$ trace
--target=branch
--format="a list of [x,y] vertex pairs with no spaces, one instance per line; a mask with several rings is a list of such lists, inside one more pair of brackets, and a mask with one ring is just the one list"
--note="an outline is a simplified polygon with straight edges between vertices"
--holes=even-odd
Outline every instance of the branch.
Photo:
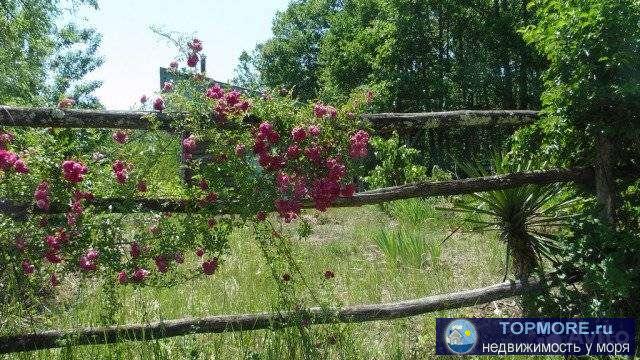
[[[151,125],[148,120],[149,115],[155,114],[160,122],[159,130],[170,130],[170,121],[172,117],[179,118],[180,114],[170,115],[163,113],[143,111],[111,111],[47,108],[27,108],[4,106],[0,106],[0,126],[41,127],[92,128],[145,129],[150,129]],[[473,126],[515,124],[526,124],[535,121],[537,117],[537,112],[528,110],[460,110],[458,111],[422,113],[399,113],[363,114],[362,118],[371,122],[374,128],[383,133],[393,129],[402,129]],[[246,123],[254,123],[259,121],[253,116],[247,116]]]
[[[588,183],[594,179],[593,169],[589,167],[580,167],[571,169],[557,169],[527,172],[521,172],[503,175],[435,182],[424,182],[385,188],[358,193],[349,198],[339,198],[332,206],[337,207],[348,207],[382,203],[397,200],[421,197],[467,194],[477,192],[506,189],[531,184],[542,185],[561,182]],[[183,213],[188,212],[198,212],[200,208],[197,203],[192,200],[180,199],[151,199],[97,198],[87,203],[97,209],[107,212],[117,213],[142,212],[149,211]],[[22,203],[9,200],[0,200],[0,213],[11,214],[17,218],[23,218],[30,213],[63,213],[68,211],[68,205],[62,204],[52,204],[49,211],[42,211],[30,203]],[[215,212],[222,214],[230,207],[224,201],[220,201]],[[306,208],[313,208],[313,203],[307,201],[302,205]]]
[[[107,344],[128,341],[140,341],[201,333],[216,333],[265,329],[274,329],[295,326],[299,326],[301,321],[311,324],[354,323],[410,317],[440,310],[459,308],[483,304],[521,294],[540,291],[555,282],[542,277],[542,281],[533,277],[524,281],[509,281],[482,288],[432,296],[419,299],[380,304],[358,305],[329,310],[316,307],[297,312],[265,313],[230,315],[220,315],[194,319],[188,318],[155,322],[147,324],[133,324],[71,330],[51,330],[37,333],[14,335],[0,337],[0,354],[80,345]],[[563,280],[563,285],[575,282],[577,277],[572,280]]]

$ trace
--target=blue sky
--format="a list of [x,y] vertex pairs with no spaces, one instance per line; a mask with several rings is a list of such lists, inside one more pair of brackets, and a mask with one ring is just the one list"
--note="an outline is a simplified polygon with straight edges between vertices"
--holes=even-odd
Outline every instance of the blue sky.
[[207,56],[207,75],[217,80],[226,81],[231,79],[241,51],[253,49],[257,43],[265,40],[270,37],[272,20],[276,12],[285,10],[290,0],[187,0],[183,1],[147,0],[101,0],[99,10],[82,10],[80,14],[104,36],[100,51],[105,61],[102,67],[88,77],[101,80],[105,83],[96,93],[107,109],[119,110],[128,109],[135,105],[142,93],[150,95],[158,89],[159,77],[158,70],[160,66],[166,66],[178,54],[174,48],[151,31],[149,26],[158,26],[166,30],[195,35],[204,42],[204,52]]

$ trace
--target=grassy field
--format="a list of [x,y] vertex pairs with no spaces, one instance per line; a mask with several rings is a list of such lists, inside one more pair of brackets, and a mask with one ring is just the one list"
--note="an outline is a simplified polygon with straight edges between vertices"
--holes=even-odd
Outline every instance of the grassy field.
[[[384,208],[370,206],[352,209],[333,209],[326,213],[308,212],[305,216],[312,225],[313,233],[308,239],[294,243],[293,252],[309,285],[324,301],[333,306],[401,300],[484,286],[502,281],[504,274],[504,247],[493,233],[477,233],[463,227],[441,243],[462,222],[454,213],[436,210],[437,206],[446,206],[445,200],[410,200],[390,204]],[[86,346],[18,354],[6,357],[20,359],[153,359],[157,358],[228,359],[333,358],[356,359],[423,359],[435,357],[435,317],[517,316],[518,310],[514,298],[469,308],[439,312],[407,319],[348,325],[313,326],[304,338],[297,329],[188,336],[144,342],[131,342],[106,346]],[[277,282],[273,278],[250,229],[244,229],[234,234],[232,241],[232,254],[214,277],[202,278],[169,289],[118,287],[111,293],[97,287],[60,295],[73,298],[72,306],[65,310],[55,306],[45,310],[46,316],[38,320],[37,328],[70,328],[115,322],[120,324],[186,317],[266,311],[273,309],[278,302]],[[327,268],[335,273],[335,278],[327,280],[322,274]],[[308,299],[300,299],[306,306],[314,303]],[[299,274],[292,274],[294,282],[299,279]]]

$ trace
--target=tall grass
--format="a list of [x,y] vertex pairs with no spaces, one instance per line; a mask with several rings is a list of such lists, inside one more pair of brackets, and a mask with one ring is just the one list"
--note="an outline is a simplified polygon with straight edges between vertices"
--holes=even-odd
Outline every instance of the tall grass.
[[436,241],[426,239],[420,231],[413,229],[401,228],[393,229],[379,228],[374,238],[378,248],[382,251],[389,262],[397,266],[401,266],[405,265],[417,268],[422,268],[428,263],[434,266],[440,262],[440,258],[442,251],[440,244]]
[[[471,233],[458,234],[446,242],[444,247],[429,247],[429,243],[438,243],[449,234],[451,227],[446,214],[417,209],[420,213],[432,213],[412,226],[413,221],[402,216],[390,218],[372,205],[354,209],[333,209],[323,215],[332,220],[314,227],[314,231],[323,237],[292,242],[292,250],[309,285],[318,291],[331,306],[397,301],[489,285],[502,280],[503,250],[497,238]],[[8,359],[42,360],[75,359],[356,359],[435,359],[435,317],[454,317],[494,316],[493,308],[475,307],[445,311],[404,319],[356,324],[335,324],[274,330],[249,331],[221,334],[205,334],[119,344],[73,347],[8,355]],[[112,293],[95,286],[80,290],[70,307],[53,306],[45,313],[31,325],[17,325],[13,330],[0,325],[2,334],[58,328],[66,329],[100,325],[136,323],[174,318],[273,311],[279,301],[278,284],[270,274],[270,269],[249,229],[238,229],[230,240],[231,252],[215,276],[197,279],[171,288],[141,288],[115,286]],[[419,255],[422,268],[381,261],[375,236],[382,227],[390,238],[399,227],[405,227],[405,237],[423,241],[426,245],[415,245],[412,252]],[[327,268],[335,272],[335,278],[326,280],[322,274]],[[475,248],[498,249],[501,254],[493,254],[489,251],[474,251]],[[292,286],[299,286],[300,278],[293,273]],[[517,315],[508,307],[501,313],[505,316]],[[420,200],[428,210],[437,203]],[[301,306],[313,305],[310,299],[302,298]],[[432,272],[430,266],[438,258],[439,263]],[[187,261],[196,261],[193,254]]]

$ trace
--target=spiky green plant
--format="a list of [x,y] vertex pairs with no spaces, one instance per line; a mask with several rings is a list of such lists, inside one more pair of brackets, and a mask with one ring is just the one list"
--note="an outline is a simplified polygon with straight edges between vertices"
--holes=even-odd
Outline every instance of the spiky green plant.
[[[577,199],[557,184],[550,185],[526,185],[510,189],[498,190],[472,194],[464,201],[455,204],[455,209],[469,214],[466,220],[475,224],[479,230],[497,229],[500,237],[507,246],[505,279],[511,262],[513,273],[517,279],[528,278],[536,269],[540,269],[545,259],[554,262],[559,245],[556,234],[572,216],[566,211]],[[478,177],[532,170],[531,162],[523,165],[510,164],[502,155],[494,155],[489,166],[485,167],[479,162],[459,165],[468,176]]]

